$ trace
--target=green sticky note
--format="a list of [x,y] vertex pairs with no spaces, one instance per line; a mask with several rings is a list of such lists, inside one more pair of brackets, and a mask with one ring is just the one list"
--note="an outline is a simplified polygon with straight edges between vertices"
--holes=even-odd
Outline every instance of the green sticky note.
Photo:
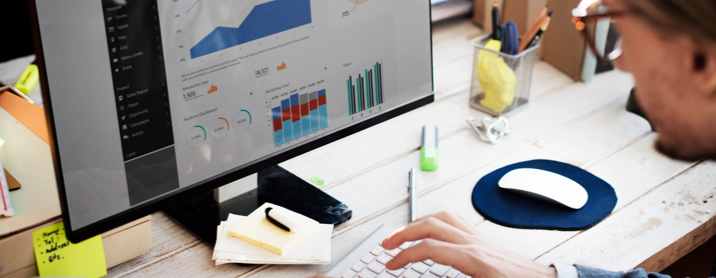
[[319,178],[314,176],[311,180],[312,180],[312,182],[320,186],[324,185],[325,181]]
[[100,235],[94,237],[77,244],[73,244],[66,238],[64,226],[62,222],[37,230],[33,232],[33,241],[36,261],[40,276],[67,276],[100,277],[105,276],[107,272],[102,240]]

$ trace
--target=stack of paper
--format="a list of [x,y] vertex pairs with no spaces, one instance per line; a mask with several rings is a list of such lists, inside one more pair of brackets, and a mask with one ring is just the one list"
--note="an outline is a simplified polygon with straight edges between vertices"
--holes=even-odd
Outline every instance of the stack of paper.
[[231,263],[254,264],[326,264],[330,263],[331,255],[331,238],[333,225],[323,224],[319,224],[318,228],[309,236],[297,244],[283,255],[278,254],[250,243],[229,235],[228,231],[246,217],[230,214],[226,221],[222,221],[218,228],[217,235],[217,240],[213,255],[216,265]]

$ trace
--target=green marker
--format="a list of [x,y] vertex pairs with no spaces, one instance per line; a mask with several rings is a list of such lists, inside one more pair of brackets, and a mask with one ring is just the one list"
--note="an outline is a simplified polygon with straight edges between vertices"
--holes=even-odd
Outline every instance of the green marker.
[[434,171],[438,169],[438,128],[433,125],[425,125],[423,128],[421,155],[420,163],[422,171]]

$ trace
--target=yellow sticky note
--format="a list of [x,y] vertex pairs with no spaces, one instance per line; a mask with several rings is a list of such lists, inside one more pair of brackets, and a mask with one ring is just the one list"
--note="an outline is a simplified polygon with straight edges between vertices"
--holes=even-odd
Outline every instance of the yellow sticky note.
[[[307,217],[284,208],[270,203],[266,203],[239,222],[233,227],[229,229],[228,234],[260,247],[281,255],[290,252],[292,248],[313,234],[320,226],[318,222]],[[302,227],[298,233],[288,232],[269,222],[265,216],[265,211],[267,207],[271,207],[299,223]]]
[[105,276],[107,272],[102,240],[100,235],[94,237],[77,244],[73,244],[66,238],[64,226],[62,222],[37,230],[33,232],[33,239],[36,261],[40,276],[67,276],[100,277]]

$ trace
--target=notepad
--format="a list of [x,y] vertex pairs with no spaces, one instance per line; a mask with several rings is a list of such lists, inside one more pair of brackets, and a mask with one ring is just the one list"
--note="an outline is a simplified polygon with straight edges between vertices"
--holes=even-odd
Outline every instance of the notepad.
[[333,225],[327,224],[320,224],[314,233],[299,243],[290,251],[280,255],[232,236],[228,235],[229,228],[234,226],[245,218],[245,216],[230,214],[226,221],[222,221],[217,230],[217,241],[215,245],[212,259],[214,260],[216,265],[220,265],[230,263],[255,264],[326,264],[330,263],[331,255],[331,236],[333,229]]
[[[277,254],[282,255],[290,251],[295,246],[313,234],[318,228],[320,224],[314,220],[279,206],[270,203],[267,202],[228,230],[228,234],[255,245],[273,252]],[[265,211],[269,206],[301,224],[302,228],[298,233],[288,232],[278,227],[267,220]]]

